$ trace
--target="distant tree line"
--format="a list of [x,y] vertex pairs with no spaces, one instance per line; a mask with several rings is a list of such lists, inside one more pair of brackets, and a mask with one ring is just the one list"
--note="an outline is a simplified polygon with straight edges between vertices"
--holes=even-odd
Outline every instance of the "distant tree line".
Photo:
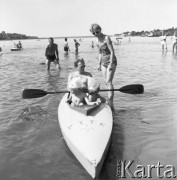
[[3,30],[0,34],[0,40],[8,40],[23,39],[36,39],[39,37],[35,36],[27,36],[23,34],[13,33],[7,33],[4,31]]
[[[115,34],[115,36],[121,36],[119,35],[130,36],[141,36],[145,37],[143,36],[153,37],[157,37],[162,35],[162,30],[158,29],[155,29],[151,31],[143,31],[145,30],[141,31],[136,32],[138,31],[130,31],[124,32],[121,34]],[[172,27],[172,28],[167,29],[163,29],[164,33],[169,36],[172,36],[173,35],[176,30],[177,32],[177,28]]]

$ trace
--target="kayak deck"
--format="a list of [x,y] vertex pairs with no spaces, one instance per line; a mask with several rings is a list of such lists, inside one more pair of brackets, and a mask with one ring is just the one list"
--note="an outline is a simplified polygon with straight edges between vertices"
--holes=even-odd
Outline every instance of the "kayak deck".
[[89,105],[77,106],[79,107],[72,106],[68,103],[67,103],[69,108],[70,108],[87,116],[88,115],[90,114],[100,106],[98,105]]
[[62,133],[65,140],[69,148],[74,155],[87,171],[93,178],[97,177],[99,173],[106,155],[110,143],[110,139],[112,130],[113,121],[112,112],[110,108],[106,103],[102,103],[90,112],[87,116],[82,113],[77,111],[70,106],[66,103],[67,95],[66,93],[61,101],[58,110],[59,122]]

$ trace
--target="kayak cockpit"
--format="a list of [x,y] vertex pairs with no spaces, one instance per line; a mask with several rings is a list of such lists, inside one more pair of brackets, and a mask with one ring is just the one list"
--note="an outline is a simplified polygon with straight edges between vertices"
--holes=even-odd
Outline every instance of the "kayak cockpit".
[[69,104],[71,103],[67,102],[67,104],[69,107],[70,108],[74,110],[87,116],[89,115],[98,108],[101,104],[97,105],[85,105],[87,104],[80,106],[73,106]]

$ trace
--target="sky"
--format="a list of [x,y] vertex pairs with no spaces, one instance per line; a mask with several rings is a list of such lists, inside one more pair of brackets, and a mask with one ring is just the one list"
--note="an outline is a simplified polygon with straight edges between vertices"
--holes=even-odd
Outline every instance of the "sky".
[[146,30],[150,31],[156,29],[167,29],[173,27],[177,27],[177,0],[0,0],[0,32],[4,31],[7,33],[18,33],[31,36],[46,37],[80,36],[90,36],[92,35],[89,30],[92,23],[98,23],[102,28],[102,33],[111,35],[129,31],[139,31]]

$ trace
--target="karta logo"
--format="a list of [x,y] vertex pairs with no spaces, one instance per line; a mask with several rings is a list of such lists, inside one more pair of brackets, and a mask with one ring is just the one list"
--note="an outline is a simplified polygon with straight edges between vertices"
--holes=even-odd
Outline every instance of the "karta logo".
[[[130,161],[130,159],[126,164],[126,161],[117,160],[117,166],[116,177],[119,178],[125,178],[129,176],[129,177],[134,178],[155,178],[151,176],[153,171],[153,175],[155,174],[157,178],[176,178],[177,176],[175,173],[175,169],[173,165],[166,165],[166,166],[162,164],[158,161],[157,165],[148,165],[146,166],[138,164],[135,164],[134,160]],[[133,166],[134,171],[130,170],[132,169],[131,166]]]

